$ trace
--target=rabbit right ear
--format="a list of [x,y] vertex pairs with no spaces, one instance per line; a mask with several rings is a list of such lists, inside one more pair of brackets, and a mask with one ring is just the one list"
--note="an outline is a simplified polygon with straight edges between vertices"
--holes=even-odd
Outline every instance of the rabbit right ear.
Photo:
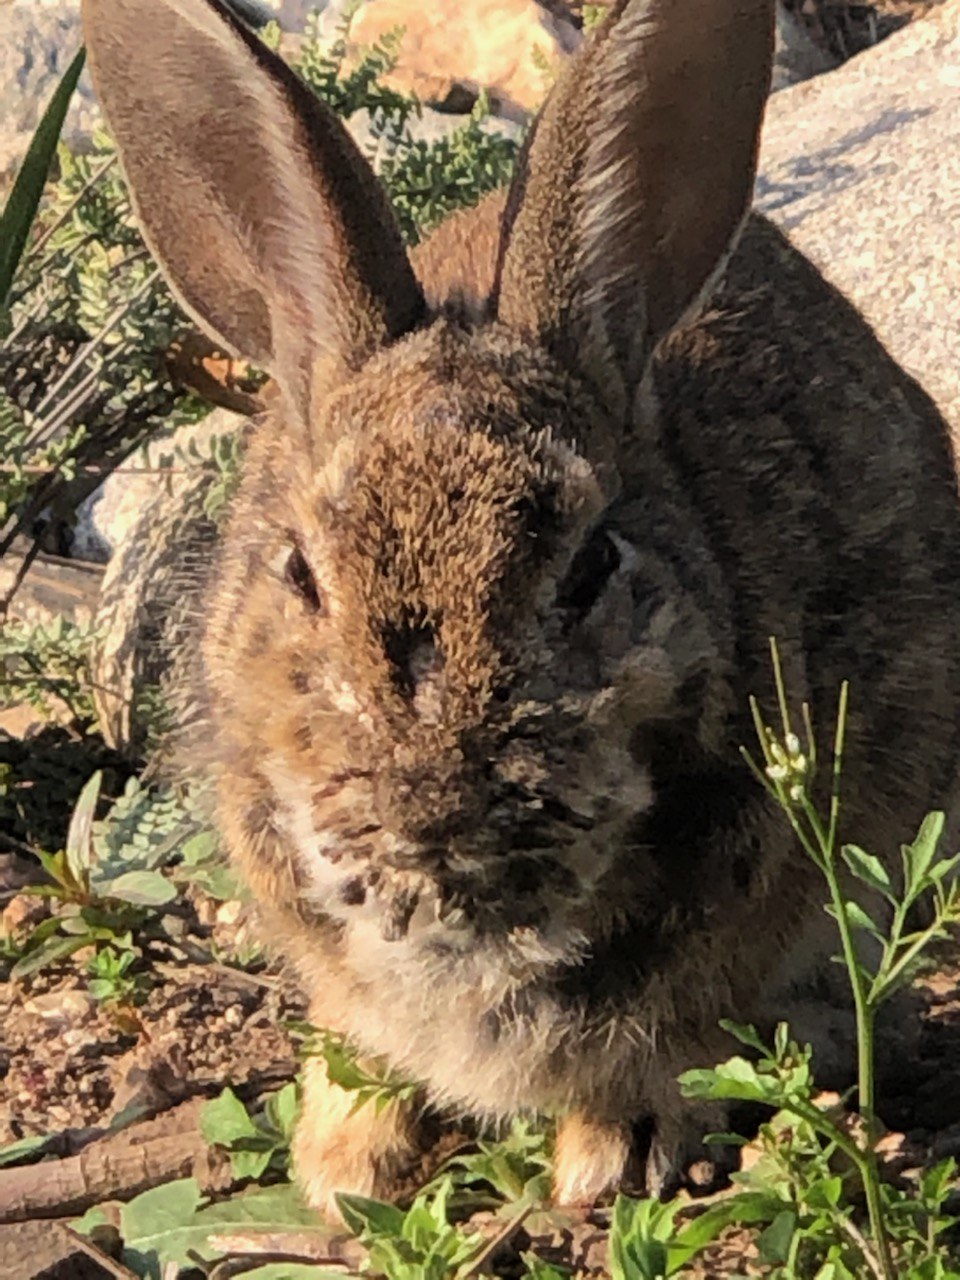
[[179,300],[218,341],[273,373],[299,409],[306,410],[313,369],[319,359],[335,368],[355,369],[379,347],[413,327],[423,311],[422,296],[382,189],[338,117],[217,0],[83,0],[83,18],[93,80],[115,140],[143,233]]
[[592,379],[619,417],[625,415],[655,345],[701,297],[723,263],[749,207],[755,174],[758,133],[769,84],[773,45],[774,0],[611,0],[607,16],[560,78],[536,121],[508,199],[499,270],[498,316]]

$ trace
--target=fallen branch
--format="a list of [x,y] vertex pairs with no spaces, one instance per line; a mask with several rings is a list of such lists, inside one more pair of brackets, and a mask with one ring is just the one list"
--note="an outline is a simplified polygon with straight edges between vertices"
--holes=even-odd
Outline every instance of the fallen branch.
[[0,1170],[0,1223],[18,1222],[40,1217],[55,1218],[81,1213],[94,1204],[111,1199],[126,1199],[172,1179],[194,1175],[206,1187],[216,1178],[217,1168],[199,1129],[199,1116],[205,1100],[196,1097],[148,1121],[140,1122],[92,1143],[73,1156]]

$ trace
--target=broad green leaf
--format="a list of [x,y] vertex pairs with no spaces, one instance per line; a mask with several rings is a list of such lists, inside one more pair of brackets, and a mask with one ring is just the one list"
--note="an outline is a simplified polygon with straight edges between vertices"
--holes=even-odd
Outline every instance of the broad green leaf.
[[810,1208],[815,1210],[822,1209],[832,1210],[836,1208],[839,1203],[843,1190],[843,1180],[838,1176],[820,1179],[808,1186],[804,1194],[804,1199]]
[[239,1181],[250,1179],[257,1180],[262,1176],[271,1162],[275,1149],[271,1144],[265,1144],[260,1150],[247,1149],[231,1150],[230,1155],[231,1167],[235,1177]]
[[856,845],[843,845],[841,852],[845,862],[855,876],[878,892],[889,898],[893,889],[889,874],[879,858],[866,852]]
[[259,1131],[250,1117],[244,1104],[228,1086],[218,1097],[208,1102],[201,1112],[200,1127],[204,1139],[209,1143],[229,1148],[232,1144],[242,1139],[259,1137]]
[[[681,1229],[677,1236],[677,1243],[687,1251],[686,1262],[730,1226],[748,1226],[760,1222],[770,1222],[782,1211],[783,1202],[775,1196],[758,1192],[742,1192],[737,1196],[731,1196],[712,1205]],[[671,1261],[679,1261],[674,1256],[671,1246]]]
[[212,831],[202,831],[188,838],[179,848],[178,852],[183,864],[192,867],[213,857],[217,851],[218,845],[216,837]]
[[198,1183],[192,1178],[170,1183],[142,1194],[122,1208],[121,1228],[125,1244],[124,1262],[159,1280],[164,1264],[175,1263],[185,1267],[189,1261],[188,1250],[207,1260],[220,1256],[220,1250],[210,1243],[211,1238],[240,1227],[246,1231],[258,1227],[271,1233],[308,1230],[324,1239],[332,1238],[335,1230],[325,1226],[316,1214],[305,1207],[296,1190],[291,1184],[255,1190],[200,1209],[202,1197]]
[[147,906],[161,906],[173,900],[177,895],[176,886],[158,871],[144,871],[127,872],[112,880],[106,888],[109,896],[134,905]]
[[140,1194],[121,1209],[121,1231],[124,1242],[124,1259],[142,1275],[159,1280],[166,1262],[187,1263],[187,1250],[205,1241],[206,1233],[191,1232],[191,1225],[203,1200],[197,1179],[189,1178],[168,1183]]
[[374,1238],[381,1236],[392,1237],[402,1235],[405,1217],[403,1211],[391,1204],[362,1196],[346,1194],[336,1194],[336,1201],[346,1224],[353,1233],[359,1237]]
[[85,51],[81,47],[64,73],[35,131],[0,218],[0,311],[5,307],[14,277],[27,244],[55,153],[66,113],[85,61]]

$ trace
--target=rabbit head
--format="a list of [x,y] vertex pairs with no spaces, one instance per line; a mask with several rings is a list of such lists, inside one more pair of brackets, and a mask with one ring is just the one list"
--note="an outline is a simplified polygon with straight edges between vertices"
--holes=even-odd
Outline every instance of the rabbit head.
[[[372,921],[386,940],[419,928],[448,935],[509,934],[549,961],[582,945],[598,914],[660,909],[659,869],[634,857],[633,884],[602,892],[624,834],[653,801],[648,733],[666,725],[686,751],[708,750],[726,712],[731,639],[696,524],[658,487],[657,417],[647,375],[653,349],[704,297],[734,244],[751,198],[760,117],[769,79],[773,5],[767,0],[621,0],[557,85],[529,135],[505,208],[489,203],[486,228],[441,231],[419,280],[377,180],[340,121],[217,0],[83,0],[91,65],[145,235],[181,303],[220,343],[271,371],[282,388],[282,408],[257,428],[225,542],[202,607],[210,735],[203,745],[221,779],[222,811],[255,885],[271,865],[270,892],[308,903],[326,918]],[[648,541],[630,541],[605,521],[639,474],[652,495]],[[696,595],[676,570],[677,548],[699,567]]]

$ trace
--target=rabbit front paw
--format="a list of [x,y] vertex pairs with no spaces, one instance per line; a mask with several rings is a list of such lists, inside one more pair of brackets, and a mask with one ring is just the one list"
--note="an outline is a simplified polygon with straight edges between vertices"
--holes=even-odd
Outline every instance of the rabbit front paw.
[[292,1145],[293,1172],[308,1205],[335,1223],[343,1222],[336,1198],[338,1192],[386,1199],[397,1178],[418,1154],[418,1144],[414,1141],[413,1104],[393,1101],[380,1111],[371,1104],[354,1111],[356,1096],[329,1081],[322,1061],[310,1060],[304,1068],[302,1110]]
[[557,1132],[553,1186],[554,1203],[566,1206],[593,1204],[606,1193],[617,1188],[622,1180],[631,1148],[631,1129],[626,1125],[595,1121],[580,1113],[571,1113],[560,1120]]

